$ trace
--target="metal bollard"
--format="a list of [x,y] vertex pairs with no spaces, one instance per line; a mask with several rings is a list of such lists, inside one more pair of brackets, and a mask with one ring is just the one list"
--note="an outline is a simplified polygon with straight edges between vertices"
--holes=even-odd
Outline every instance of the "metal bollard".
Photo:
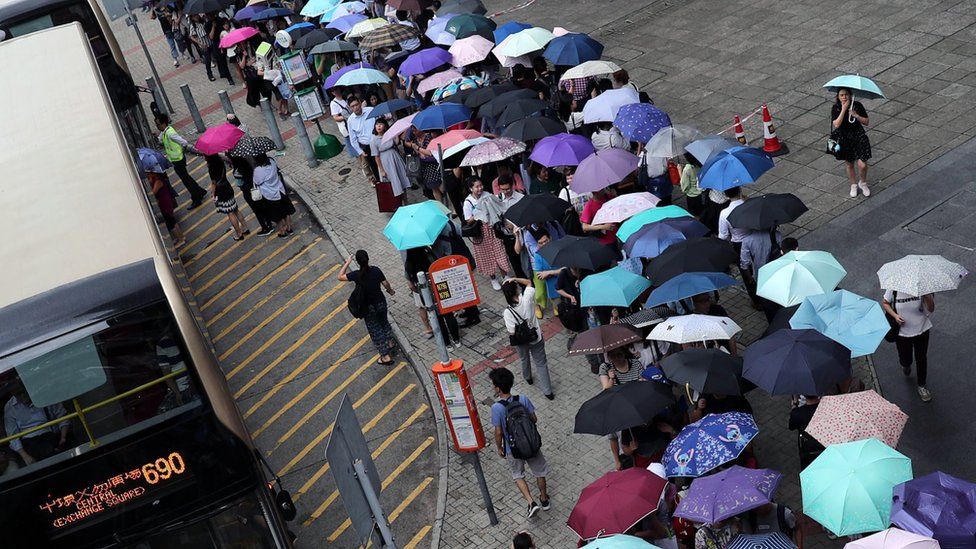
[[285,146],[282,137],[278,124],[276,115],[273,110],[268,99],[262,97],[260,100],[260,108],[267,124],[270,136],[276,146],[277,150],[284,150]]
[[167,112],[168,108],[153,77],[145,77],[146,86],[152,92],[153,98],[160,112]]
[[309,167],[313,168],[318,166],[319,162],[315,155],[314,150],[305,127],[304,122],[299,113],[293,113],[291,116],[294,123],[297,135],[296,138],[300,141]]
[[223,108],[225,114],[235,114],[234,108],[232,103],[226,91],[224,90],[219,90],[218,95]]
[[197,133],[203,133],[207,129],[198,109],[191,91],[188,84],[184,83],[180,88],[195,126]]

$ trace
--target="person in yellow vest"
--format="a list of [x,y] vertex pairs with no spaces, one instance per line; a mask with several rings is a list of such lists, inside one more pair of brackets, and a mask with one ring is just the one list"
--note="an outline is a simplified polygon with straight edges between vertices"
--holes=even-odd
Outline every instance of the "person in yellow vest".
[[161,113],[156,116],[155,121],[157,128],[160,132],[159,139],[163,147],[166,158],[173,164],[174,170],[190,194],[191,202],[187,209],[192,210],[201,204],[207,193],[188,172],[185,153],[187,151],[197,155],[202,155],[199,151],[183,138],[172,126],[168,115]]

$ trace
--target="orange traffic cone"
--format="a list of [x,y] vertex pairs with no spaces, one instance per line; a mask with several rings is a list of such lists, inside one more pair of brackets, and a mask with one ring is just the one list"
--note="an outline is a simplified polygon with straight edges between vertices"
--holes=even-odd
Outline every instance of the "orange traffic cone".
[[741,121],[739,116],[737,114],[734,118],[734,125],[735,139],[743,145],[747,145],[747,141]]
[[766,104],[762,104],[762,108],[764,135],[764,145],[763,150],[771,156],[777,156],[786,154],[790,151],[787,146],[779,141],[776,135],[775,128],[772,122],[771,116]]

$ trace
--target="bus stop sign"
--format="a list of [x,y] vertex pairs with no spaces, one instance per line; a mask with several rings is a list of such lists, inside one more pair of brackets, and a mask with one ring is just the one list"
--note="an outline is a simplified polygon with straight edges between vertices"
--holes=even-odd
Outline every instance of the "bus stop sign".
[[450,255],[436,260],[431,265],[428,272],[433,295],[440,314],[445,314],[477,305],[481,302],[474,279],[470,262],[464,256],[456,255]]

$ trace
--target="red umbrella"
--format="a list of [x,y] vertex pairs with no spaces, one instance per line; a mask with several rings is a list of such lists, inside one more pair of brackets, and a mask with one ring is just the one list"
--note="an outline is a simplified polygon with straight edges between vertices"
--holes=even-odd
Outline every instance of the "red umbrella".
[[567,525],[583,539],[590,539],[600,536],[624,533],[642,519],[657,509],[666,484],[665,480],[643,468],[633,468],[622,471],[611,471],[592,483],[583,490],[577,503],[570,514]]
[[217,126],[209,128],[199,137],[195,147],[206,155],[210,155],[228,151],[234,147],[245,134],[240,128],[229,123],[224,123]]

